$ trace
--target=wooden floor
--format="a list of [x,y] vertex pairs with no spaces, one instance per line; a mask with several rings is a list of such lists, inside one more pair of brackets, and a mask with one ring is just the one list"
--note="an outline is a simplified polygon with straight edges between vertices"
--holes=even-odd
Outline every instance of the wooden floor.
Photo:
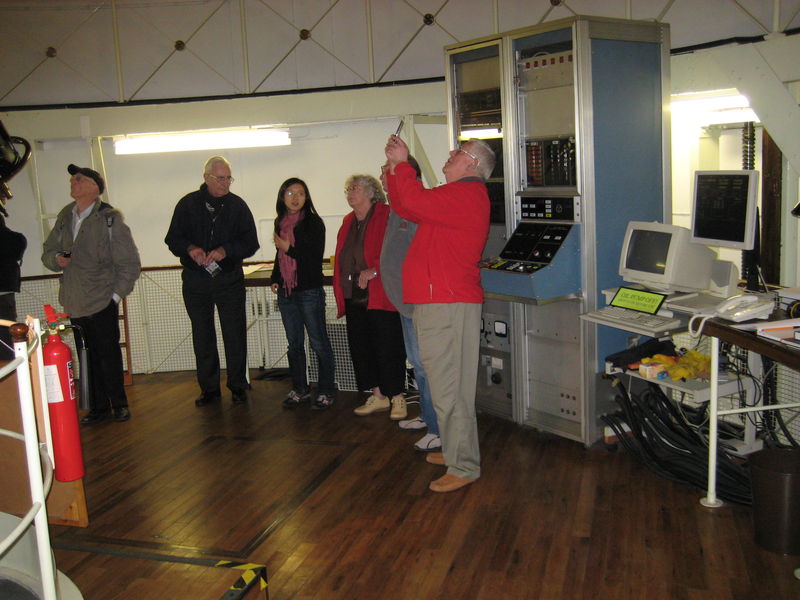
[[331,412],[283,411],[280,406],[289,382],[254,380],[249,405],[234,406],[227,395],[221,405],[196,408],[193,373],[138,376],[128,391],[133,417],[128,423],[109,422],[83,428],[87,494],[91,523],[87,529],[53,527],[56,564],[79,588],[87,600],[138,599],[220,599],[241,572],[212,566],[219,560],[265,565],[270,600],[580,599],[800,599],[800,582],[792,577],[800,558],[775,555],[754,545],[750,508],[732,505],[710,510],[698,504],[702,493],[651,474],[622,450],[592,449],[485,415],[479,416],[483,476],[476,484],[449,494],[430,493],[427,484],[444,470],[430,464],[411,445],[422,433],[401,431],[384,413],[362,419],[352,415],[356,395],[343,393]]

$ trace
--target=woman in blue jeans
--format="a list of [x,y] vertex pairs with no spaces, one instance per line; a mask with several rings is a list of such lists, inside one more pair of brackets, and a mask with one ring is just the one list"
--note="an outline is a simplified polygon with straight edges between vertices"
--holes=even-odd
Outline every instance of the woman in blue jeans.
[[278,303],[288,342],[288,359],[293,388],[283,402],[283,407],[292,409],[311,398],[306,372],[306,364],[304,328],[308,335],[310,344],[318,359],[319,367],[318,395],[310,407],[315,410],[326,410],[334,403],[336,394],[334,356],[326,328],[325,309],[325,293],[323,286],[322,261],[325,243],[325,226],[315,209],[306,183],[298,178],[289,178],[280,187],[277,200],[274,239],[277,252],[270,281],[272,291],[278,295]]

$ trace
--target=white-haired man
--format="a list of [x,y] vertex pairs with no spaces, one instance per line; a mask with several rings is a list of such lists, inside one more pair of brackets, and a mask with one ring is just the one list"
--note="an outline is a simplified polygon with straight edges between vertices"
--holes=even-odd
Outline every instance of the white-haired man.
[[403,301],[414,305],[413,320],[419,343],[420,357],[427,375],[439,426],[443,452],[427,453],[428,463],[447,465],[447,474],[431,482],[430,489],[437,492],[449,492],[474,482],[480,475],[480,457],[475,410],[476,381],[479,353],[480,319],[483,295],[478,264],[489,232],[490,205],[485,183],[494,168],[495,158],[493,151],[485,142],[472,138],[453,151],[442,169],[446,180],[444,185],[426,190],[407,161],[409,149],[399,137],[391,135],[385,149],[390,172],[386,176],[393,208],[401,217],[417,223],[418,227],[403,264]]
[[245,293],[242,261],[254,254],[259,247],[255,223],[251,212],[244,200],[229,191],[234,179],[231,175],[231,165],[224,157],[214,156],[206,161],[203,174],[204,182],[199,189],[184,196],[177,204],[165,240],[171,252],[180,259],[183,269],[183,298],[191,323],[198,382],[201,392],[195,403],[197,407],[220,401],[220,365],[214,321],[214,309],[216,305],[223,337],[227,371],[227,384],[236,405],[247,401],[246,328]]

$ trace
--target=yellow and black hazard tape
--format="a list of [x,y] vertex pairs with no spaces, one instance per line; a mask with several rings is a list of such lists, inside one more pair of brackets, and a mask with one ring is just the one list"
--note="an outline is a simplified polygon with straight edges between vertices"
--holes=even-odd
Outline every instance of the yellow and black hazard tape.
[[239,600],[257,584],[259,591],[264,591],[264,599],[268,597],[266,592],[268,585],[267,579],[266,566],[253,563],[247,563],[228,561],[217,561],[214,566],[224,568],[235,569],[243,571],[237,580],[221,598],[220,600]]

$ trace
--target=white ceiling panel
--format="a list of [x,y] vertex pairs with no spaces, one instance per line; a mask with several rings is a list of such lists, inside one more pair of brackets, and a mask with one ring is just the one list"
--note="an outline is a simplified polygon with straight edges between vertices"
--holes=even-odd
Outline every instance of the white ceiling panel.
[[96,102],[116,102],[116,95],[101,87],[97,87],[94,82],[80,71],[75,71],[56,58],[45,62],[17,85],[3,100],[3,104],[14,105],[53,104]]
[[[166,68],[172,74],[176,67],[170,63],[190,64],[196,61],[179,59],[180,54],[189,54],[205,66],[208,72],[194,68],[190,71],[199,78],[188,88],[183,77],[180,88],[163,97],[180,97],[190,91],[191,96],[244,93],[244,75],[241,60],[241,30],[237,4],[216,1],[177,5],[162,3],[158,6],[145,6],[133,4],[128,8],[120,11],[120,40],[126,98],[135,100],[158,98],[152,95],[156,89],[163,89],[163,84],[151,85],[154,80],[164,82],[164,77],[159,71]],[[178,51],[174,46],[179,40],[185,43],[185,50]],[[218,85],[223,79],[228,85]]]
[[229,3],[213,14],[197,31],[187,43],[187,50],[193,53],[218,75],[222,77],[231,84],[231,91],[226,93],[244,93],[244,72],[242,56],[242,43],[241,26],[239,15],[238,4]]
[[[516,7],[509,7],[502,10],[499,18],[501,31],[510,30],[546,22],[575,16],[575,12],[562,5],[554,7],[548,2],[522,3],[515,3]],[[603,2],[599,8],[602,10],[606,9],[608,2]]]
[[[436,16],[436,26],[440,27],[455,39],[447,44],[472,39],[492,33],[491,26],[487,29],[487,24],[492,24],[494,20],[494,12],[493,3],[482,0],[449,0],[442,8]],[[465,19],[464,14],[469,14],[473,18]]]
[[24,81],[25,76],[30,73],[41,63],[46,60],[45,47],[26,35],[20,30],[13,28],[5,33],[3,46],[0,50],[0,95],[0,104],[11,104],[6,97],[13,88]]
[[[340,0],[321,23],[328,27],[329,41],[322,45],[338,59],[334,64],[337,85],[349,85],[370,82],[369,42],[367,32],[367,20],[364,10],[364,0]],[[322,43],[318,36],[316,28],[312,33],[312,39]]]
[[250,88],[255,92],[283,89],[298,89],[295,73],[290,74],[290,81],[285,82],[291,87],[268,87],[274,85],[274,81],[264,81],[273,79],[273,71],[281,70],[281,63],[296,44],[300,43],[299,31],[292,22],[266,6],[260,0],[252,0],[245,4],[248,56],[248,62],[250,66]]
[[[526,26],[535,25],[541,22],[545,15],[549,13],[553,8],[548,0],[547,2],[514,2],[504,5],[499,15],[499,31],[506,31]],[[567,16],[568,13],[562,12],[558,12],[562,16]],[[493,33],[487,29],[485,34]]]
[[[608,0],[604,2],[598,2],[595,0],[564,0],[561,5],[548,17],[548,21],[554,18],[562,18],[566,16],[572,16],[584,14],[591,14],[595,16],[614,18],[625,18],[626,4],[625,0]],[[565,10],[570,14],[563,14]],[[668,0],[662,0],[662,4]]]
[[203,62],[192,53],[184,51],[174,53],[136,93],[135,100],[146,100],[164,98],[182,98],[196,95],[201,89],[205,96],[224,96],[232,93],[232,88],[229,82],[220,75],[209,69],[207,64]]
[[136,14],[138,18],[147,22],[152,28],[172,44],[177,40],[185,41],[216,13],[229,14],[233,10],[237,10],[238,4],[217,0],[213,2],[176,3],[168,1],[160,2],[132,2],[126,7],[119,9],[120,24],[124,24],[126,19],[132,14]]
[[[297,46],[290,58],[294,63],[297,74],[297,88],[304,89],[318,87],[327,87],[336,85],[336,60],[320,46],[310,40],[306,40]],[[361,79],[357,80],[351,77],[350,83],[361,83]],[[319,81],[321,85],[315,85],[315,81]]]
[[[336,0],[259,0],[264,6],[269,8],[282,17],[291,23],[298,29],[311,29],[325,14],[329,9],[337,3]],[[359,12],[363,12],[363,5],[362,7]]]
[[[673,48],[680,48],[704,43],[709,41],[727,39],[732,37],[764,35],[765,31],[749,16],[745,12],[733,5],[731,0],[704,0],[702,5],[684,0],[678,0],[666,13],[663,20],[671,24],[671,44]],[[679,23],[683,26],[672,27],[672,23]],[[762,0],[761,4],[773,4]],[[767,25],[771,22],[767,19]]]
[[[0,55],[0,106],[35,105],[229,95],[365,84],[444,76],[443,46],[462,41],[581,14],[608,17],[663,20],[670,24],[672,47],[685,47],[738,37],[760,36],[773,28],[773,9],[780,7],[778,30],[800,26],[800,0],[562,0],[557,7],[547,0],[114,0],[8,0],[0,2],[0,22],[9,25]],[[114,39],[113,5],[116,9],[119,40]],[[56,58],[45,59],[46,47],[56,48]],[[423,25],[424,14],[434,15],[434,24]],[[300,41],[301,29],[310,30],[310,39]],[[176,52],[175,41],[185,41],[186,49]],[[117,53],[122,67],[118,74]],[[123,90],[118,89],[120,74]]]
[[[81,9],[77,10],[48,10],[43,13],[29,10],[0,10],[0,22],[10,23],[14,38],[11,44],[3,44],[1,64],[15,66],[3,66],[3,104],[44,104],[68,102],[107,101],[116,99],[115,68],[113,53],[108,57],[108,49],[113,47],[110,11]],[[55,50],[55,56],[47,58],[46,51],[50,46]],[[72,87],[67,95],[71,100],[64,99],[64,90]]]
[[174,50],[174,40],[165,35],[154,26],[152,20],[137,10],[124,10],[121,15],[119,31],[123,82],[125,98],[130,100],[171,54]]
[[[434,28],[437,26],[424,26],[422,17],[416,9],[405,2],[383,0],[373,3],[372,20],[374,65],[376,81],[391,81],[385,74],[408,49],[420,43],[418,38],[422,30]],[[418,73],[429,69],[424,63],[430,63],[434,57],[430,53],[421,64],[413,66],[414,78],[424,77]],[[440,72],[442,63],[440,60],[438,65]],[[451,43],[456,40],[451,39],[446,43]],[[440,47],[439,53],[441,57],[442,52]]]
[[453,43],[453,38],[438,27],[424,27],[415,38],[413,43],[400,55],[396,61],[383,76],[383,80],[388,81],[397,80],[400,73],[407,73],[412,69],[416,70],[417,77],[424,78],[441,76],[444,71],[444,56],[442,50],[444,46]]

